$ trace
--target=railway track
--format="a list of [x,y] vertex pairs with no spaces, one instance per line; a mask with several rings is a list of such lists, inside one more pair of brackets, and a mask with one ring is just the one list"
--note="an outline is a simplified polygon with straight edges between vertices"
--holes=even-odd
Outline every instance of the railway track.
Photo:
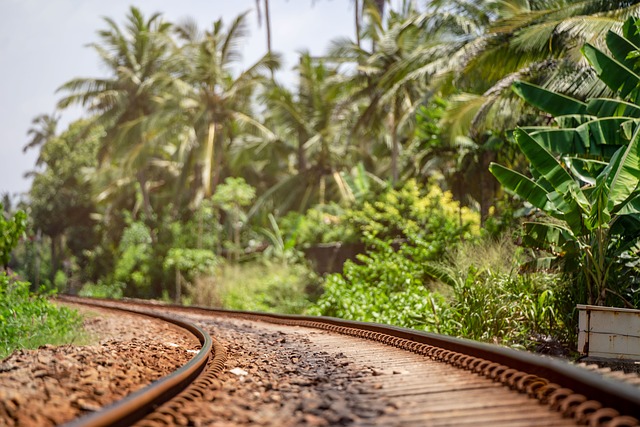
[[[239,424],[274,425],[551,425],[640,426],[640,388],[558,360],[483,344],[394,327],[335,319],[250,313],[169,306],[132,301],[95,301],[66,297],[62,301],[86,303],[155,315],[160,312],[164,318],[189,329],[203,344],[202,350],[174,377],[161,380],[117,403],[67,424],[72,427],[103,425],[229,425]],[[298,375],[291,383],[282,384],[278,369],[287,374]],[[233,357],[244,354],[243,368],[232,369],[238,362]],[[251,395],[242,390],[251,381],[256,381]],[[248,343],[239,339],[252,334],[257,337]],[[225,369],[225,348],[230,349],[229,360]],[[238,419],[234,408],[245,412]],[[220,341],[210,340],[209,333]],[[206,417],[217,417],[213,422]]]

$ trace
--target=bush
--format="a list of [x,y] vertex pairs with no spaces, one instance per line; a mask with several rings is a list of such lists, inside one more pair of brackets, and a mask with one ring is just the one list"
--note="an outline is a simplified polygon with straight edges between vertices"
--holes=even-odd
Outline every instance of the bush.
[[328,275],[324,284],[324,294],[309,310],[310,314],[334,316],[347,319],[385,323],[449,335],[522,348],[534,349],[540,342],[565,341],[570,335],[565,319],[561,316],[564,295],[557,285],[558,276],[545,273],[521,275],[515,268],[522,253],[508,237],[497,239],[486,238],[478,242],[465,242],[454,247],[450,246],[446,257],[441,257],[442,248],[435,242],[411,241],[396,248],[389,241],[376,241],[372,251],[358,257],[359,264],[348,260],[342,274]]
[[385,191],[376,201],[365,203],[362,209],[352,211],[347,214],[349,223],[361,233],[368,249],[366,253],[358,256],[358,262],[347,261],[343,273],[328,275],[324,285],[324,293],[309,311],[313,314],[334,316],[356,320],[380,322],[437,332],[441,329],[441,314],[448,305],[443,295],[426,286],[433,281],[425,265],[440,258],[460,244],[462,238],[475,238],[479,232],[479,217],[453,201],[450,194],[431,184],[422,192],[415,181],[409,181],[402,189]]
[[14,350],[20,348],[36,348],[41,345],[48,344],[57,344],[67,342],[77,337],[78,330],[81,325],[81,318],[77,312],[64,307],[57,307],[48,301],[46,294],[34,294],[29,291],[29,283],[11,280],[5,273],[0,273],[0,359],[5,357]]

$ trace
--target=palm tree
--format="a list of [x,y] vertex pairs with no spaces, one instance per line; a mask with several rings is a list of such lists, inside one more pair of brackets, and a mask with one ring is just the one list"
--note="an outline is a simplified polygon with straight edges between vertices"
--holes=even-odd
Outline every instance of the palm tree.
[[[42,114],[35,117],[32,121],[32,125],[27,132],[27,133],[31,138],[29,142],[23,147],[23,153],[31,149],[44,146],[48,141],[56,137],[58,123],[60,117],[54,114],[50,115],[46,114]],[[36,161],[37,166],[42,164],[43,160],[41,154]]]
[[382,124],[389,138],[387,142],[391,150],[390,170],[392,183],[397,183],[399,176],[399,167],[402,144],[412,138],[413,127],[416,110],[422,102],[426,91],[425,81],[405,78],[410,71],[399,67],[405,59],[417,50],[430,50],[430,44],[420,26],[420,16],[409,1],[400,12],[391,11],[388,20],[384,24],[379,7],[368,4],[365,10],[369,24],[365,33],[372,41],[374,47],[370,52],[347,39],[335,41],[329,56],[357,63],[356,72],[349,76],[345,83],[351,88],[352,99],[365,102],[354,130],[363,141],[376,136],[371,133],[377,124]]
[[241,56],[239,47],[246,30],[246,13],[238,16],[226,29],[221,19],[214,22],[211,30],[201,33],[193,22],[185,22],[176,29],[184,43],[181,48],[181,63],[183,70],[180,80],[181,91],[171,95],[167,102],[169,115],[181,115],[183,123],[190,129],[192,137],[184,140],[182,154],[183,175],[180,182],[191,182],[191,187],[197,189],[194,199],[196,204],[205,197],[210,197],[224,174],[223,168],[227,165],[226,159],[231,144],[240,133],[251,132],[267,136],[271,133],[254,117],[251,102],[254,91],[262,84],[268,81],[263,72],[278,69],[280,62],[277,55],[267,54],[235,76],[233,68]]
[[[449,53],[450,60],[439,63],[440,68],[434,81],[453,82],[458,91],[451,98],[451,113],[444,120],[454,130],[448,134],[452,141],[459,135],[469,135],[476,139],[488,132],[502,131],[513,128],[528,110],[510,90],[511,83],[518,79],[531,80],[553,90],[558,90],[581,98],[604,95],[608,89],[597,78],[579,52],[583,44],[588,41],[601,45],[608,30],[620,28],[627,17],[640,12],[639,1],[620,0],[605,2],[597,0],[576,0],[479,2],[470,0],[454,3],[443,0],[432,2],[434,25],[443,25],[454,13],[460,24],[466,23],[472,31],[464,31],[462,26],[448,26],[455,50]],[[406,66],[420,62],[425,66],[413,76],[434,74],[434,64],[412,57]]]
[[351,123],[350,116],[343,107],[343,89],[333,81],[337,76],[337,69],[327,66],[322,58],[313,57],[305,51],[300,56],[298,67],[299,81],[295,93],[280,85],[274,85],[266,91],[262,98],[267,107],[266,116],[266,123],[274,128],[278,142],[286,147],[294,161],[289,168],[290,172],[285,175],[267,192],[265,197],[275,197],[280,200],[279,209],[285,211],[293,207],[303,210],[311,204],[334,200],[340,197],[340,188],[344,185],[340,173],[352,162],[350,159],[351,151],[347,140],[344,136]]
[[101,167],[109,168],[115,165],[124,177],[134,177],[128,182],[137,182],[143,201],[143,207],[148,220],[153,217],[153,211],[150,196],[150,175],[154,158],[162,154],[160,145],[156,135],[158,131],[148,119],[159,107],[157,100],[166,92],[174,89],[176,73],[173,42],[170,36],[171,24],[164,22],[157,12],[146,20],[138,8],[131,7],[126,24],[122,29],[111,18],[105,18],[107,29],[99,31],[100,42],[92,44],[110,75],[105,78],[76,78],[64,84],[59,90],[68,94],[58,103],[62,108],[78,102],[94,114],[95,120],[107,131],[99,152]]

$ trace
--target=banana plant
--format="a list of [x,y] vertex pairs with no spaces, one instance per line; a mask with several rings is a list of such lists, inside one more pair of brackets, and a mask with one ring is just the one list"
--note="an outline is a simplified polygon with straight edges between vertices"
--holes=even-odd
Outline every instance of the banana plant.
[[553,92],[526,82],[516,82],[513,86],[513,91],[530,104],[553,116],[555,121],[555,126],[544,126],[524,128],[531,137],[535,139],[551,152],[561,156],[565,167],[584,183],[590,185],[596,185],[596,179],[619,149],[629,144],[640,123],[640,46],[640,18],[630,17],[622,26],[622,36],[610,30],[605,37],[609,53],[604,52],[587,42],[580,51],[593,67],[599,79],[621,98],[594,98],[584,101]]
[[640,246],[640,129],[636,130],[628,144],[617,149],[606,166],[597,175],[594,184],[581,187],[578,181],[548,149],[525,130],[519,129],[515,131],[516,143],[530,162],[533,179],[493,162],[490,166],[490,171],[506,189],[548,214],[550,220],[525,223],[523,242],[527,246],[548,252],[552,256],[539,260],[540,265],[562,264],[577,274],[579,283],[584,285],[588,303],[602,305],[618,297],[625,301],[620,288],[616,282],[624,268],[624,257],[631,253],[637,256]]

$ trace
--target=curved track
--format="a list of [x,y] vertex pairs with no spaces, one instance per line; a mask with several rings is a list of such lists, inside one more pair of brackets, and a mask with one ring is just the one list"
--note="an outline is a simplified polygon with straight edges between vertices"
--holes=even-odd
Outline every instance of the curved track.
[[[389,326],[327,318],[262,314],[162,305],[133,301],[94,301],[96,305],[126,309],[151,315],[160,311],[185,318],[199,317],[213,319],[238,318],[250,321],[323,330],[329,332],[317,339],[319,345],[342,349],[346,353],[372,361],[382,359],[390,367],[411,366],[412,371],[421,376],[389,376],[383,390],[386,395],[412,401],[412,410],[400,411],[392,418],[381,416],[366,425],[382,425],[393,420],[398,425],[458,425],[469,423],[487,425],[572,425],[576,424],[630,426],[640,424],[640,388],[613,380],[561,361],[489,345]],[[140,425],[189,423],[185,407],[203,395],[223,368],[223,348],[217,343],[213,352],[218,361],[207,360],[211,369],[197,368],[181,379],[162,379],[121,402],[94,414],[89,418],[77,420],[69,425],[130,425],[161,402],[156,401],[143,410],[134,408],[139,400],[151,400],[141,395],[156,394],[165,402],[179,390],[160,392],[154,389],[158,383],[180,383],[181,390],[192,379],[194,384],[141,421]],[[123,411],[126,406],[134,414],[115,422],[109,411]],[[75,303],[88,303],[88,299],[62,298]],[[382,396],[381,392],[372,392],[371,396]],[[202,354],[211,352],[204,349],[194,360]],[[474,408],[467,412],[458,408]],[[197,371],[206,373],[198,377]],[[440,370],[447,373],[438,376]],[[172,317],[174,323],[180,321]]]

